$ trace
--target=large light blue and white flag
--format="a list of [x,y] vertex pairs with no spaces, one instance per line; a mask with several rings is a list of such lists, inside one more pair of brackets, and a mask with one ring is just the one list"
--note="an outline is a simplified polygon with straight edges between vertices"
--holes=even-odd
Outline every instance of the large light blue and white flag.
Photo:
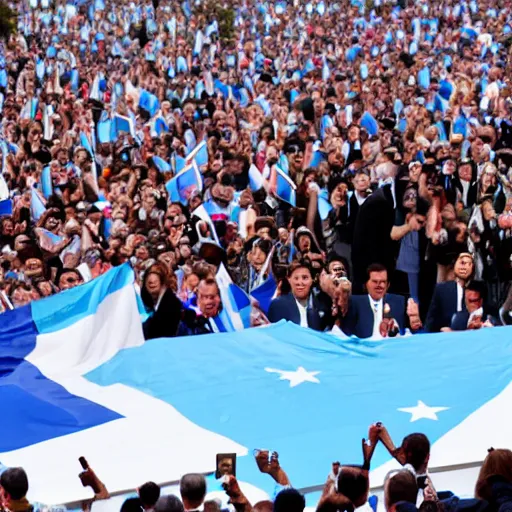
[[[277,450],[294,486],[301,489],[323,484],[333,460],[348,464],[362,462],[361,440],[371,423],[382,420],[398,445],[406,434],[421,431],[433,442],[430,467],[450,466],[484,460],[489,446],[512,447],[512,438],[509,430],[512,369],[509,362],[512,351],[512,328],[426,335],[382,341],[341,340],[329,334],[315,332],[290,323],[280,323],[266,328],[169,340],[153,340],[140,347],[121,351],[110,361],[85,376],[106,391],[116,386],[139,391],[174,407],[194,425],[236,441],[246,449],[264,448]],[[129,472],[145,465],[146,477],[154,479],[160,464],[168,466],[167,482],[178,468],[187,471],[195,457],[196,470],[201,470],[203,458],[195,452],[180,460],[167,458],[163,452],[170,445],[183,443],[172,428],[164,434],[154,455],[155,465],[148,465],[136,458],[132,441],[123,459]],[[238,457],[236,476],[264,490],[274,486],[268,476],[260,474],[252,457]],[[379,446],[373,460],[372,487],[382,484],[385,473],[394,465],[385,449]],[[158,424],[161,418],[151,410],[151,423]],[[118,464],[119,479],[124,472],[123,466]],[[109,458],[116,458],[108,449]]]
[[241,456],[247,451],[238,443],[193,423],[168,402],[138,389],[120,383],[103,387],[90,373],[102,367],[125,349],[140,347],[144,342],[137,306],[133,270],[127,265],[123,265],[86,284],[0,315],[0,393],[2,404],[9,412],[0,423],[0,462],[6,466],[23,466],[30,476],[29,500],[47,503],[67,503],[91,497],[91,490],[83,487],[76,475],[79,470],[78,457],[84,455],[108,486],[111,492],[134,488],[150,478],[158,482],[177,481],[184,471],[210,472],[217,452],[236,452]]

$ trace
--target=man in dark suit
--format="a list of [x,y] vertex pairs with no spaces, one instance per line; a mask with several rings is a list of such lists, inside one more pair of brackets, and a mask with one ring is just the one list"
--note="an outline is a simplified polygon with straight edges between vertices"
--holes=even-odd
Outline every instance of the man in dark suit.
[[286,320],[305,327],[320,331],[332,326],[332,320],[330,304],[325,294],[312,289],[313,282],[309,266],[302,262],[298,261],[291,264],[288,271],[288,279],[291,289],[291,293],[278,297],[271,302],[267,316],[270,322],[275,323],[281,320]]
[[458,257],[454,266],[455,280],[437,284],[432,299],[425,324],[425,328],[427,332],[438,332],[442,330],[446,330],[450,328],[454,314],[465,309],[464,296],[464,289],[466,284],[472,276],[474,268],[473,257],[468,253],[461,253]]
[[499,322],[485,305],[486,293],[486,286],[484,282],[480,281],[470,281],[467,285],[465,289],[464,299],[465,303],[465,309],[455,314],[452,319],[451,326],[451,330],[458,331],[476,329],[483,327],[490,327],[495,325]]
[[[389,287],[388,273],[386,267],[378,263],[368,266],[366,287],[368,295],[355,295],[351,297],[347,314],[342,323],[342,329],[346,335],[354,335],[360,338],[367,338],[372,336],[393,335],[404,332],[406,325],[406,310],[404,297],[386,293]],[[421,326],[418,309],[411,306],[408,310],[411,330],[418,330]]]
[[[275,323],[283,319],[301,325],[300,313],[294,296],[290,293],[279,297],[273,300],[269,307],[268,318],[270,322]],[[312,294],[309,300],[309,304],[306,309],[307,313],[307,321],[308,327],[314,330],[322,331],[329,326],[330,313],[325,303],[321,298],[321,291],[318,295]]]
[[368,267],[373,263],[381,263],[391,273],[394,266],[394,243],[390,236],[395,220],[394,202],[392,189],[392,185],[386,185],[372,193],[360,207],[356,220],[352,247],[353,287],[355,293],[362,293]]

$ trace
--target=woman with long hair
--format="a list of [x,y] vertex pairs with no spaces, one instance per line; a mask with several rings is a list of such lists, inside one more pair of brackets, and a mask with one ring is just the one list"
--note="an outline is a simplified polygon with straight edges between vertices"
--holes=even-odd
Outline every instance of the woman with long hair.
[[492,511],[510,510],[512,503],[512,451],[508,449],[498,449],[490,448],[488,454],[483,463],[475,487],[475,497],[487,501],[490,505]]
[[147,270],[144,275],[142,286],[141,296],[146,309],[150,315],[143,325],[145,339],[149,339],[165,337],[176,337],[183,307],[182,304],[175,294],[173,288],[173,281],[166,267],[161,263],[156,263]]

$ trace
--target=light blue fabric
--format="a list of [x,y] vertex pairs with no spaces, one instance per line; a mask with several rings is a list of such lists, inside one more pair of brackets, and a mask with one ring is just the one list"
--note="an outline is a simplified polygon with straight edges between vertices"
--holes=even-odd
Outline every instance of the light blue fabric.
[[[347,463],[361,462],[360,439],[369,425],[379,418],[398,440],[414,430],[424,432],[433,443],[506,388],[512,379],[512,367],[509,363],[512,338],[512,328],[505,328],[499,337],[489,330],[432,334],[379,342],[345,341],[285,322],[262,329],[250,329],[232,334],[217,334],[174,339],[153,340],[140,347],[122,351],[105,364],[85,377],[102,387],[119,383],[135,388],[171,404],[191,421],[207,429],[237,440],[249,449],[258,448],[276,449],[286,465],[291,480],[296,488],[308,487],[314,482],[322,483],[336,453]],[[260,475],[252,456],[237,458],[237,471],[249,482],[272,493],[273,485],[267,475]],[[415,406],[420,398],[426,405],[449,407],[438,414],[438,421],[419,420],[412,426],[410,413],[400,412],[399,408]],[[271,370],[295,371],[299,366],[314,374],[318,382],[304,382],[294,387]],[[379,447],[374,456],[374,468],[389,460],[389,453]],[[463,370],[453,371],[454,362]],[[432,375],[442,376],[442,380],[432,379]],[[318,418],[330,418],[327,423]],[[342,402],[343,407],[332,407]],[[338,434],[343,424],[343,435]]]

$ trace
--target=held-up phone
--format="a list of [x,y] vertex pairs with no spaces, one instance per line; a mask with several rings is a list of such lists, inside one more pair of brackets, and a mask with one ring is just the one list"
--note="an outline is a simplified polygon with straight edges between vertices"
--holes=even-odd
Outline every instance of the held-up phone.
[[86,458],[82,456],[78,458],[80,464],[84,471],[90,468],[89,467],[87,460],[85,459]]
[[216,465],[215,478],[218,479],[225,476],[232,475],[236,477],[236,453],[218,453],[216,456]]

